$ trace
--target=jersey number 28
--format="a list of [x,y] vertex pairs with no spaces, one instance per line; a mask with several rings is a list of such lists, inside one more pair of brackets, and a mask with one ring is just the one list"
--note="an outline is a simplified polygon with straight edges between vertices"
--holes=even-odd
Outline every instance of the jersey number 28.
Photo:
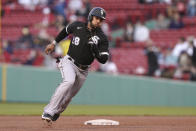
[[72,41],[72,44],[77,45],[75,46],[79,45],[80,39],[79,37],[74,37]]

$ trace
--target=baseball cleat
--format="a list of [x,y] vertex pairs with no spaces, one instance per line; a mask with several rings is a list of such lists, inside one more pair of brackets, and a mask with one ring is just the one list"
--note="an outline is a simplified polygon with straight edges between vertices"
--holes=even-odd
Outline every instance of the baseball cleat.
[[52,116],[49,114],[43,113],[42,116],[42,120],[52,121]]
[[42,119],[44,123],[44,125],[46,125],[48,127],[52,126],[52,116],[48,114],[43,113],[42,118]]
[[48,114],[44,113],[42,115],[42,120],[44,120],[48,122],[51,122],[52,120],[52,116]]
[[54,114],[54,116],[49,115],[51,114],[43,113],[42,118],[42,120],[53,121],[55,121],[59,118],[60,114]]
[[55,121],[59,118],[60,114],[54,114],[53,118],[52,116],[52,121]]

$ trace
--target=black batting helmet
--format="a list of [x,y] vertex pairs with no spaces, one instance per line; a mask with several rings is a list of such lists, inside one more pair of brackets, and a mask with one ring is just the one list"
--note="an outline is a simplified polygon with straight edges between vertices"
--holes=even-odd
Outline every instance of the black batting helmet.
[[104,9],[100,7],[94,7],[90,12],[88,16],[88,21],[92,21],[92,17],[95,16],[96,16],[104,20],[106,19],[106,13]]

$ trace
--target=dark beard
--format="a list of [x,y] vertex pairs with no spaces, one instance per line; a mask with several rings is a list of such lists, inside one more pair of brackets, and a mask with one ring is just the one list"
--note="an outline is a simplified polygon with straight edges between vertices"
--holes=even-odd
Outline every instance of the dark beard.
[[90,25],[93,30],[97,28],[98,27],[95,27],[92,23],[91,21],[90,24]]

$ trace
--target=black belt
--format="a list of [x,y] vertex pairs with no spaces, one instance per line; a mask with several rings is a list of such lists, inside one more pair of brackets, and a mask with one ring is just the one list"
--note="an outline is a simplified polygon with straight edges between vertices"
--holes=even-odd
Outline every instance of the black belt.
[[86,69],[90,67],[87,65],[82,65],[76,62],[74,61],[76,60],[74,60],[70,57],[67,58],[74,63],[77,67],[83,70],[87,70]]

